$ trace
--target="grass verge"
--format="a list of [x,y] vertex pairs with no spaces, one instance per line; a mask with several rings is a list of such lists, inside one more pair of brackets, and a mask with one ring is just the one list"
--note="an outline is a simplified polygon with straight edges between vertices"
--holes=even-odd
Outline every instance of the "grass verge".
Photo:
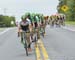
[[75,25],[75,21],[65,21],[65,24],[70,25]]
[[2,31],[6,29],[7,28],[0,28],[0,31]]

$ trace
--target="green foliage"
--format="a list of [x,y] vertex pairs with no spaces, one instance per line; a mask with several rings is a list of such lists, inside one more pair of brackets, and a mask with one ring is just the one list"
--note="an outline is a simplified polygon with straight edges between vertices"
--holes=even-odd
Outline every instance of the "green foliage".
[[[15,26],[15,21],[15,17],[11,16],[6,16],[0,15],[0,27],[10,27]],[[12,22],[13,20],[14,24],[11,24],[11,20]]]
[[75,21],[65,21],[65,24],[70,25],[75,25]]

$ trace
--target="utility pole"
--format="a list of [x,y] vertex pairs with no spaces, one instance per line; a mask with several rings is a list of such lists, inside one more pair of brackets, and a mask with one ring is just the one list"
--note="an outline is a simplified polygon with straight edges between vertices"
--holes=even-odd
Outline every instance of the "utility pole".
[[7,11],[7,8],[4,8],[3,11],[4,11],[4,15],[6,15]]

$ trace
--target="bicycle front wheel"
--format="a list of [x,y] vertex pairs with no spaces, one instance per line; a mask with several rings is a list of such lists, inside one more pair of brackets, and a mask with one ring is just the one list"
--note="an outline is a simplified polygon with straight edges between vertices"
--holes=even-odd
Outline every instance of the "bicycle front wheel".
[[27,45],[25,42],[25,47],[24,47],[26,52],[26,56],[28,56],[28,52]]

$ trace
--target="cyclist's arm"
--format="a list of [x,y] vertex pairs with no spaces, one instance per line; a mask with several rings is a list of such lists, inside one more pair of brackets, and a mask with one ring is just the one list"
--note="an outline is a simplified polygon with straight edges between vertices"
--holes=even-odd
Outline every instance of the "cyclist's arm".
[[32,27],[30,19],[27,19],[27,20],[29,23],[29,31],[31,32],[32,31]]
[[22,32],[21,25],[21,21],[18,26],[18,32]]
[[20,32],[21,28],[20,24],[18,24],[18,38],[20,36]]

